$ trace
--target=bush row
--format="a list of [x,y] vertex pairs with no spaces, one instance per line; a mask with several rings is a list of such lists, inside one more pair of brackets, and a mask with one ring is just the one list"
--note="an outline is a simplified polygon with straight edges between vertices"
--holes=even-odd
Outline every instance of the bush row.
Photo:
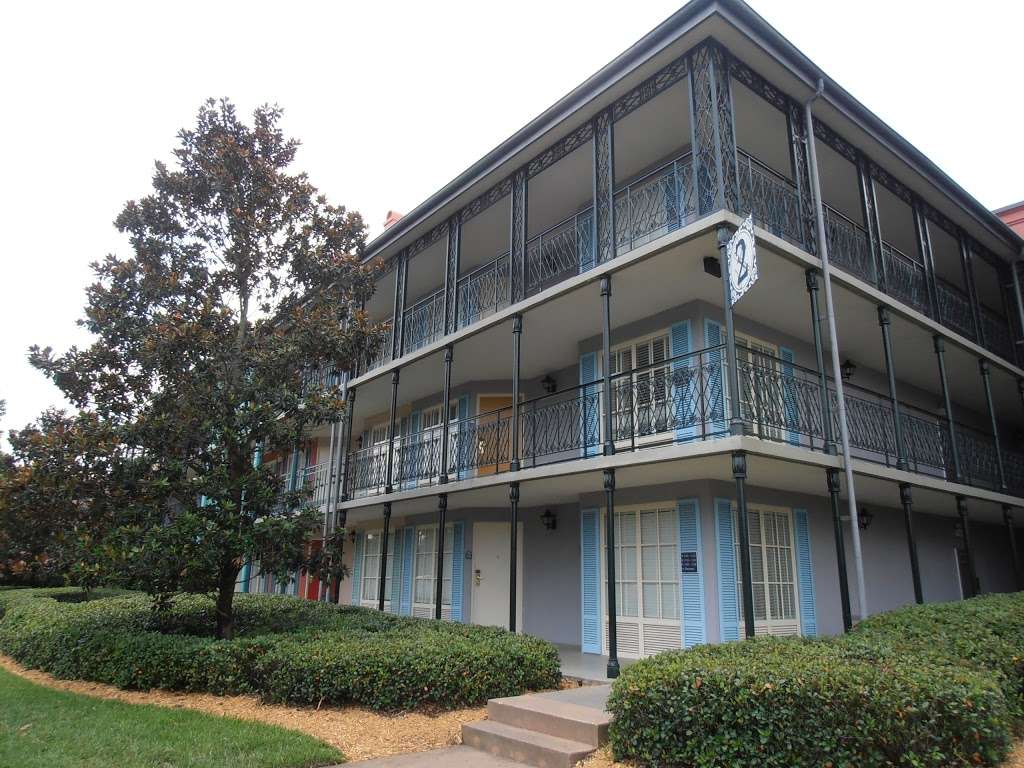
[[269,595],[237,596],[236,620],[241,631],[238,638],[226,642],[209,636],[213,619],[212,601],[196,597],[179,600],[167,611],[155,615],[147,597],[123,596],[77,603],[59,603],[53,598],[24,594],[15,599],[0,597],[6,609],[0,624],[0,649],[23,664],[65,678],[93,680],[131,689],[157,688],[225,694],[250,693],[269,701],[303,704],[358,704],[380,710],[405,710],[427,705],[449,708],[481,704],[489,698],[555,686],[560,678],[557,650],[548,642],[495,629],[395,616],[360,608],[340,607]]
[[615,757],[658,766],[938,766],[997,765],[1004,757],[1024,710],[1024,593],[980,598],[953,604],[915,607],[873,617],[842,638],[817,640],[765,638],[662,654],[629,666],[615,683],[608,705],[613,714],[611,738]]

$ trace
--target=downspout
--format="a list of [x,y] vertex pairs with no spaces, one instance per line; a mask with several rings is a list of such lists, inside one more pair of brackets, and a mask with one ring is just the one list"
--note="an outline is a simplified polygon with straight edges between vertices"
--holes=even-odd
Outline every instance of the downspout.
[[840,363],[834,307],[832,295],[826,230],[814,136],[812,105],[824,92],[824,80],[819,78],[815,93],[804,103],[805,127],[810,167],[811,183],[818,237],[819,253],[822,269],[833,378],[837,396],[837,413],[839,422],[842,457],[846,481],[858,600],[861,618],[868,616],[858,514],[850,449],[849,433]]

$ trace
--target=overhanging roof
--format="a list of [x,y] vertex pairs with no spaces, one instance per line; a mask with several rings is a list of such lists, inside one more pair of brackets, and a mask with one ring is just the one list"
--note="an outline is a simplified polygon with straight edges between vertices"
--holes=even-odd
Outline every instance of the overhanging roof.
[[816,89],[819,79],[825,84],[821,99],[846,116],[928,181],[942,190],[956,203],[963,207],[979,225],[1017,252],[1024,248],[1024,241],[994,213],[979,202],[922,153],[846,91],[742,0],[691,0],[636,43],[484,156],[367,244],[366,259],[374,258],[396,243],[431,216],[508,160],[581,109],[681,37],[712,16],[719,15],[752,40],[807,86],[808,95]]

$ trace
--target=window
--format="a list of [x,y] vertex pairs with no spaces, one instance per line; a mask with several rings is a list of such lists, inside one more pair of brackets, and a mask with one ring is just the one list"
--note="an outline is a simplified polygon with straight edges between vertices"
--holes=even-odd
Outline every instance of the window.
[[744,335],[736,334],[736,346],[741,396],[741,416],[752,423],[755,435],[775,440],[781,439],[780,429],[771,425],[784,420],[785,410],[783,400],[783,390],[780,374],[778,346]]
[[[380,562],[383,539],[382,531],[375,531],[366,533],[363,549],[363,558],[361,575],[362,581],[361,600],[376,602],[380,596],[378,591]],[[394,558],[394,550],[395,534],[389,537],[385,585],[385,597],[386,601],[390,599],[395,563]]]
[[666,361],[671,357],[669,336],[665,332],[653,337],[636,341],[613,350],[610,355],[610,371],[613,377],[633,371],[630,375],[613,378],[612,411],[615,439],[629,439],[634,428],[636,436],[651,435],[671,429],[672,407],[668,405],[670,398],[671,370]]
[[[415,528],[414,576],[414,603],[434,605],[435,601],[436,547],[437,526],[422,526]],[[442,583],[442,605],[451,605],[452,555],[454,544],[454,527],[448,524],[445,529],[444,548],[444,571]]]
[[677,568],[679,559],[678,546],[678,522],[676,509],[668,508],[617,512],[615,518],[616,605],[618,617],[642,617],[646,619],[679,620],[679,602]]
[[[748,526],[753,602],[756,630],[764,634],[797,634],[799,630],[795,573],[792,515],[790,510],[759,507],[748,507]],[[738,605],[742,606],[742,578],[737,557],[737,581],[740,600]]]

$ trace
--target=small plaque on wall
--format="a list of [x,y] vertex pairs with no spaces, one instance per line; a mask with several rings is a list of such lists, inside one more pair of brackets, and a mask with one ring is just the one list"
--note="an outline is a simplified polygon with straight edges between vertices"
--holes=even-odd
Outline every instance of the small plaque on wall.
[[681,562],[681,572],[685,574],[689,573],[696,574],[698,571],[698,564],[697,553],[694,551],[683,551],[680,556]]

